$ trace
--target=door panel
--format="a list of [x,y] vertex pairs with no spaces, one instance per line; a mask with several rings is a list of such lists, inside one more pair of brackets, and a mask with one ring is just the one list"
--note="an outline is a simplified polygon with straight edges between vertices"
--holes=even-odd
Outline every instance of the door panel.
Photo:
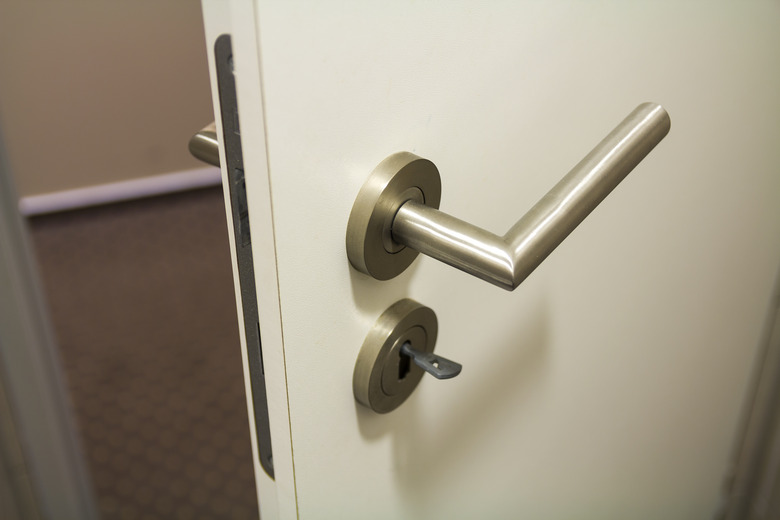
[[[780,255],[780,130],[778,5],[774,3],[536,2],[357,3],[353,5],[259,1],[254,9],[243,2],[231,3],[239,105],[252,230],[265,228],[266,246],[253,244],[257,273],[275,280],[258,283],[275,463],[287,467],[266,490],[286,517],[341,518],[687,518],[712,516],[718,506],[731,446]],[[391,153],[405,149],[435,162],[443,178],[442,210],[497,233],[506,230],[641,101],[661,102],[672,116],[672,132],[614,193],[512,294],[422,256],[400,277],[382,283],[354,271],[347,261],[344,242],[347,219],[358,191],[375,165]],[[465,365],[461,375],[450,381],[424,380],[407,402],[390,414],[379,416],[357,404],[352,397],[352,370],[363,339],[380,313],[405,296],[431,307],[439,318],[438,352]]]

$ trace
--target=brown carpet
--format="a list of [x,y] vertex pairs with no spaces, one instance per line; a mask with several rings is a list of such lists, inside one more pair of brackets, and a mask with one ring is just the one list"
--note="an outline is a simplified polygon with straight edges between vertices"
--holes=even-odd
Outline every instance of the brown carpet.
[[103,518],[258,518],[227,232],[221,188],[202,190],[32,218],[31,228],[71,397]]

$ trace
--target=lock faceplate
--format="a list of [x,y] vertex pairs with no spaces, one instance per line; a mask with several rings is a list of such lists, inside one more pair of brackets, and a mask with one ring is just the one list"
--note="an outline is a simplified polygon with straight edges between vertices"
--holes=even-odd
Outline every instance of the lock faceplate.
[[390,412],[402,404],[416,388],[425,372],[406,356],[401,354],[401,347],[408,342],[415,350],[425,353],[433,352],[438,332],[438,322],[433,310],[410,299],[403,299],[390,306],[378,319],[367,336],[359,353],[353,376],[353,392],[357,401],[378,413]]

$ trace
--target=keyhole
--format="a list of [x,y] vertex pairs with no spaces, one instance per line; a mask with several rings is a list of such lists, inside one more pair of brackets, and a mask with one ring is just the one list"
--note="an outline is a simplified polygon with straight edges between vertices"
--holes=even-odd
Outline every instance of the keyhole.
[[409,372],[411,367],[411,358],[404,354],[399,352],[400,357],[398,377],[399,381],[405,379]]

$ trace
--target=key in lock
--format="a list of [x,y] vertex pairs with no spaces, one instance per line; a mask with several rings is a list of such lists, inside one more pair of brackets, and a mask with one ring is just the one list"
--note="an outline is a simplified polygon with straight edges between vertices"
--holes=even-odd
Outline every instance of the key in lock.
[[438,330],[438,324],[434,311],[410,299],[404,299],[392,305],[381,315],[367,336],[360,351],[353,376],[353,391],[357,401],[378,413],[386,413],[400,406],[416,388],[426,371],[438,379],[445,379],[457,376],[461,370],[461,365],[433,353]]

